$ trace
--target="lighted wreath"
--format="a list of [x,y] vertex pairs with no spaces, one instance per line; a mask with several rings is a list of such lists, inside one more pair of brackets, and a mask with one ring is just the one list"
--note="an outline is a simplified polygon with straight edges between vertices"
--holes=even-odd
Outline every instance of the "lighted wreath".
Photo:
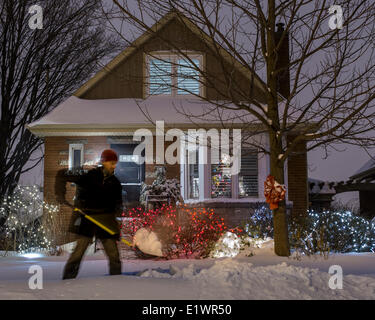
[[266,180],[264,183],[264,194],[266,198],[266,202],[270,204],[270,208],[271,210],[279,208],[278,207],[278,203],[283,200],[284,200],[286,192],[286,189],[284,185],[280,185],[275,179],[272,175],[268,175]]

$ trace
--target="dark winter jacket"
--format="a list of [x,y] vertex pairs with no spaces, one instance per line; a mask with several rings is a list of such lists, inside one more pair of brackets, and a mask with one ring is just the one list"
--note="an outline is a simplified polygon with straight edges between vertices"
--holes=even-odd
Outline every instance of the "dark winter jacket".
[[61,203],[66,203],[65,195],[67,182],[74,182],[76,186],[76,194],[74,200],[74,206],[80,209],[107,227],[116,232],[116,235],[111,236],[109,233],[103,230],[92,222],[75,212],[72,213],[72,217],[70,222],[69,231],[78,234],[90,237],[96,235],[97,238],[114,238],[119,239],[119,225],[116,220],[116,216],[120,216],[122,212],[122,188],[118,179],[113,174],[104,178],[103,167],[97,167],[86,172],[79,170],[72,172],[65,169],[59,171],[56,177],[55,188],[56,199]]

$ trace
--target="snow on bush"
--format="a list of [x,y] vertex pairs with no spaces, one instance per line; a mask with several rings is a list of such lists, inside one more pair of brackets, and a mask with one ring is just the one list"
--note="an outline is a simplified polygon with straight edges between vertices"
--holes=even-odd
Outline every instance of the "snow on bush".
[[183,199],[180,193],[181,188],[180,185],[179,180],[175,179],[166,179],[165,174],[165,167],[156,167],[155,172],[156,170],[156,178],[150,186],[142,182],[140,194],[140,202],[142,206],[146,206],[147,196],[160,196],[169,197],[171,204],[183,203]]

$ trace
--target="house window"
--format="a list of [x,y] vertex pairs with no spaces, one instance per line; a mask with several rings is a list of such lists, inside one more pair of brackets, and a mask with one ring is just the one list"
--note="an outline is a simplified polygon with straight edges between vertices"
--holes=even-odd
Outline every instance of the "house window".
[[200,74],[199,70],[203,67],[202,64],[203,59],[201,55],[189,55],[189,59],[180,57],[181,56],[170,54],[157,54],[159,55],[147,56],[147,72],[148,78],[147,93],[150,95],[164,95],[173,96],[196,95],[202,95],[202,87],[200,79]]
[[191,160],[187,162],[188,168],[188,197],[191,199],[195,199],[199,198],[199,169],[198,165],[199,161],[199,154],[198,150],[194,151],[189,151],[188,149],[187,153],[187,157]]
[[220,159],[218,164],[211,164],[211,198],[232,198],[232,183],[231,168],[230,159],[228,155],[224,154],[222,158]]
[[84,162],[83,155],[83,144],[70,144],[69,147],[69,170],[78,169],[76,168],[82,167]]
[[258,196],[258,156],[257,152],[251,149],[241,149],[241,164],[240,171],[238,175],[239,191],[239,196],[242,197]]
[[[258,151],[250,148],[241,148],[240,169],[238,173],[233,171],[233,156],[226,154],[222,150],[218,153],[212,153],[210,148],[199,147],[200,153],[196,152],[194,147],[190,151],[188,146],[183,146],[185,152],[183,153],[185,158],[184,163],[181,169],[181,181],[183,181],[183,189],[184,199],[198,199],[203,201],[207,199],[238,199],[259,196],[259,177],[258,179],[259,170]],[[199,163],[199,159],[204,162]]]
[[169,96],[172,92],[172,65],[169,59],[165,60],[153,59],[149,59],[149,94],[156,95],[164,94]]
[[200,67],[199,59],[192,59],[192,62],[182,59],[178,59],[177,74],[177,94],[182,95],[190,94],[192,93],[198,95],[200,94],[200,90],[199,73],[195,66]]

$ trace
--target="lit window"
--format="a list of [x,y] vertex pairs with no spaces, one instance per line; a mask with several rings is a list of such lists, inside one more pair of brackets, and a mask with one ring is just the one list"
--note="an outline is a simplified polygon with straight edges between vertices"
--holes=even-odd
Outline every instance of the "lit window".
[[211,197],[214,198],[228,197],[232,197],[232,187],[231,166],[230,159],[229,155],[224,154],[224,156],[220,159],[218,164],[211,164]]

